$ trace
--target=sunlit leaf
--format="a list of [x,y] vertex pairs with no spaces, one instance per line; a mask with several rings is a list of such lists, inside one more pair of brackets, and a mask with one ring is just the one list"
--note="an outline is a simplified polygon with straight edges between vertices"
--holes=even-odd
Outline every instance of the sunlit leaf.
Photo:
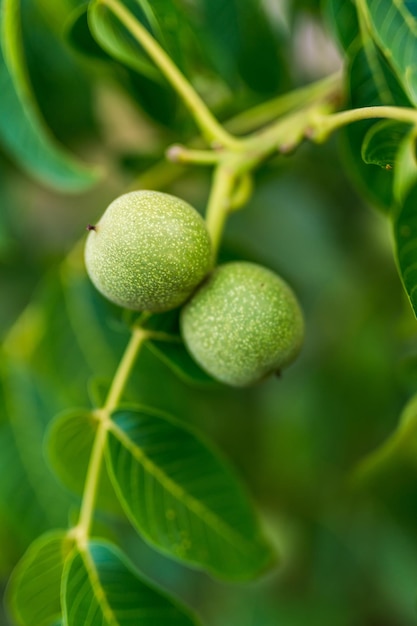
[[80,163],[64,150],[53,137],[43,121],[34,98],[27,73],[21,36],[19,0],[1,0],[0,9],[0,22],[2,50],[0,50],[0,92],[2,96],[2,114],[0,118],[0,139],[8,150],[25,170],[43,183],[68,192],[78,192],[89,187],[98,180],[98,171]]
[[7,595],[8,603],[13,616],[19,626],[52,626],[61,615],[61,583],[64,564],[73,547],[73,543],[64,531],[56,531],[45,534],[32,543],[16,567],[10,580]]
[[372,28],[372,34],[384,54],[396,72],[397,78],[402,84],[412,102],[417,105],[417,7],[415,2],[406,2],[402,0],[365,0]]
[[107,459],[110,474],[122,503],[133,524],[154,545],[175,558],[208,570],[220,577],[238,580],[251,578],[271,564],[272,554],[260,531],[252,508],[238,481],[228,467],[193,433],[171,418],[151,409],[117,410],[113,415],[108,438]]
[[74,551],[74,558],[65,566],[62,591],[64,619],[65,626],[151,626],[193,626],[197,622],[189,615],[188,611],[144,581],[133,568],[122,553],[110,544],[91,540],[85,548]]

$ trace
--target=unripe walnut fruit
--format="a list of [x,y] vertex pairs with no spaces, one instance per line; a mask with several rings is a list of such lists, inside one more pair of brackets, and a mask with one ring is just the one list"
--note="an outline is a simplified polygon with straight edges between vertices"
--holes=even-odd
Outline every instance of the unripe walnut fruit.
[[274,372],[278,372],[296,357],[301,347],[304,331],[303,317],[295,295],[288,285],[272,271],[256,264],[245,262],[232,262],[216,268],[181,311],[181,331],[186,347],[201,367],[218,380],[232,386],[241,387],[253,384]]
[[140,190],[122,195],[111,203],[97,224],[90,229],[85,248],[85,260],[87,271],[93,283],[100,292],[110,300],[121,306],[129,309],[159,312],[170,310],[182,304],[191,294],[209,271],[211,260],[211,245],[204,221],[194,208],[181,199],[165,193]]

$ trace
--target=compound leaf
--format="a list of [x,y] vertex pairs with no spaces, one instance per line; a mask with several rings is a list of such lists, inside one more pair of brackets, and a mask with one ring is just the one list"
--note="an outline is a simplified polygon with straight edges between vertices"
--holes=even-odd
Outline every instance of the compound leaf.
[[195,434],[171,418],[151,409],[135,408],[113,412],[106,453],[109,472],[122,504],[135,527],[155,546],[173,557],[207,570],[220,577],[238,580],[251,578],[271,564],[271,551],[261,534],[252,508],[238,481],[230,470]]
[[62,574],[65,562],[73,547],[73,542],[68,537],[65,531],[56,530],[46,533],[32,543],[16,567],[9,582],[7,597],[11,612],[18,626],[52,626],[61,616],[61,604],[60,595]]
[[67,563],[64,571],[62,592],[64,620],[64,626],[137,626],[158,626],[164,624],[171,626],[195,626],[196,622],[184,608],[158,591],[142,579],[120,551],[107,542],[90,541],[85,549],[75,549],[73,558]]
[[81,164],[60,145],[51,134],[40,113],[33,94],[25,62],[23,44],[21,37],[20,12],[20,0],[0,0],[0,26],[2,49],[0,49],[0,92],[2,96],[2,114],[0,118],[0,140],[23,168],[30,174],[42,182],[60,190],[70,192],[79,192],[97,182],[99,175],[96,169]]

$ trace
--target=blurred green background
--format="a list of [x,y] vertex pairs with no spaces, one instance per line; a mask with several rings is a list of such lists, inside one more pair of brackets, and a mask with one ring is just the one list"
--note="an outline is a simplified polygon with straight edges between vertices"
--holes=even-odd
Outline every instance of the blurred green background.
[[[217,385],[200,388],[187,384],[147,348],[140,357],[128,393],[139,401],[164,409],[200,430],[219,446],[241,476],[281,557],[278,567],[254,584],[235,585],[219,582],[162,557],[140,540],[122,518],[101,512],[95,531],[117,539],[144,573],[194,607],[206,626],[410,626],[416,623],[417,579],[417,505],[416,460],[398,457],[356,490],[348,479],[357,463],[395,430],[403,407],[417,388],[417,341],[415,320],[395,269],[389,222],[354,189],[339,139],[319,147],[303,144],[294,156],[276,158],[256,174],[254,194],[245,209],[229,218],[221,257],[253,259],[277,271],[294,287],[305,312],[307,335],[301,358],[281,377],[250,389],[236,390]],[[27,176],[6,144],[0,155],[0,329],[2,340],[0,407],[0,572],[3,590],[12,568],[31,540],[50,527],[65,527],[76,512],[80,501],[61,486],[49,469],[42,447],[45,428],[56,413],[74,406],[88,406],[113,373],[128,336],[123,314],[96,294],[86,278],[81,256],[86,223],[92,223],[117,194],[143,185],[180,195],[203,212],[210,185],[209,172],[194,168],[180,172],[174,165],[154,165],[172,141],[186,141],[195,131],[179,103],[177,109],[126,68],[109,59],[101,59],[81,19],[74,35],[72,10],[82,4],[23,1],[22,18],[26,59],[33,89],[43,117],[58,140],[86,162],[100,164],[106,173],[98,185],[83,193],[63,194]],[[264,72],[251,60],[264,36],[264,20],[256,24],[244,50],[237,37],[233,48],[226,34],[213,41],[220,2],[206,11],[208,33],[204,58],[213,45],[215,65],[187,68],[223,119],[336,68],[339,61],[317,2],[269,3],[265,22],[273,25],[270,43],[280,70],[260,59]],[[258,3],[240,2],[237,13],[252,10]],[[66,16],[66,35],[63,39],[62,16]],[[10,624],[4,612],[0,624]],[[310,38],[317,56],[311,56]]]

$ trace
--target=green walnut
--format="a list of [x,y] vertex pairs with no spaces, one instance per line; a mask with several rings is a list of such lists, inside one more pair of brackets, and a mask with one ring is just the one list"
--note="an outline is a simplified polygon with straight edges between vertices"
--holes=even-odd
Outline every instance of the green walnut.
[[264,267],[249,262],[232,262],[216,268],[181,311],[181,330],[185,345],[199,365],[216,379],[232,386],[241,387],[253,384],[274,372],[278,373],[296,357],[301,347],[304,331],[303,316],[293,291],[278,275]]
[[191,295],[210,269],[211,261],[211,243],[204,221],[194,208],[181,199],[165,193],[141,190],[125,194],[113,201],[95,226],[90,226],[85,249],[85,262],[88,274],[96,288],[111,301],[128,309],[158,312],[170,310],[182,304]]

